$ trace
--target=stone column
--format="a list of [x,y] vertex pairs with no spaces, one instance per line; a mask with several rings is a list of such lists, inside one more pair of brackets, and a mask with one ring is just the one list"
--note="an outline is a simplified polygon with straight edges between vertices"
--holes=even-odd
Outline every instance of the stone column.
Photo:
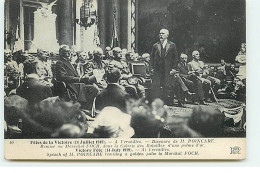
[[58,6],[58,12],[59,36],[59,44],[66,44],[70,46],[74,45],[73,44],[73,19],[72,21],[73,14],[72,16],[73,11],[72,4],[72,0],[58,0],[57,4]]
[[98,5],[97,9],[98,15],[98,20],[99,36],[101,45],[100,45],[103,50],[104,50],[107,45],[106,44],[106,34],[107,30],[106,23],[106,4],[104,0],[98,0]]
[[120,43],[121,48],[127,48],[128,36],[129,32],[128,34],[128,10],[130,10],[128,6],[128,1],[130,0],[120,0],[120,17],[121,15],[120,22],[120,41],[121,45]]
[[9,7],[10,9],[9,4],[10,6],[9,1],[10,0],[6,0],[4,3],[4,10],[5,8],[4,13],[4,18],[5,34],[5,39],[4,48],[7,49],[7,48],[11,49],[11,47],[9,43],[8,45],[6,38],[7,40],[7,35],[6,35],[7,33],[5,32],[10,32],[10,31],[9,27],[10,29],[9,23],[10,19],[9,14]]
[[20,0],[20,37],[22,45],[21,44],[22,48],[23,50],[24,48],[24,11],[23,2],[24,1]]
[[[82,47],[81,32],[81,28],[79,24],[76,24],[76,33],[75,35],[76,39],[75,37],[76,41],[76,46],[77,50],[75,51],[79,51],[83,49]],[[75,11],[76,19],[78,19],[79,21],[80,17],[80,8],[82,4],[82,0],[76,0],[76,9]]]
[[115,10],[115,23],[117,34],[119,38],[119,46],[120,44],[120,0],[106,0],[105,6],[106,4],[105,10],[106,8],[105,12],[106,16],[105,15],[106,20],[106,24],[105,22],[106,28],[106,46],[111,46],[113,31],[114,13]]
[[119,46],[121,47],[121,43],[120,32],[120,23],[121,15],[120,17],[121,12],[120,7],[120,0],[113,0],[113,13],[115,9],[115,24],[118,37],[119,42]]
[[127,46],[129,50],[137,52],[137,44],[136,46],[137,40],[137,22],[137,8],[136,8],[138,1],[136,0],[129,0],[128,4],[129,8],[128,15],[128,46]]
[[117,30],[117,34],[119,39],[119,43],[120,47],[125,48],[127,48],[128,22],[128,11],[127,13],[128,5],[128,0],[98,0],[98,20],[99,34],[101,43],[101,47],[104,49],[106,46],[110,46],[111,45],[112,37],[112,31],[114,19],[114,9],[115,11],[115,20],[116,18],[115,25]]

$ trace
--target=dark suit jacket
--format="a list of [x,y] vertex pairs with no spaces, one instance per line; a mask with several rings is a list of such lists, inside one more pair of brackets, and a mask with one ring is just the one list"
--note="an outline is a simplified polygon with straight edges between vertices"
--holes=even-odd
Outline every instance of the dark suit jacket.
[[91,84],[95,82],[96,81],[95,77],[86,77],[84,82],[85,82],[85,85],[80,79],[80,78],[77,72],[71,63],[67,60],[63,58],[59,58],[61,59],[56,63],[56,80],[60,81],[65,82],[67,88],[75,94],[76,94],[77,98],[78,101],[83,102],[87,102],[86,95],[87,95],[85,87],[86,84]]
[[[171,79],[170,74],[171,69],[175,68],[176,69],[178,61],[178,55],[177,51],[176,46],[173,42],[169,41],[168,41],[166,45],[166,50],[165,55],[166,56],[162,57],[162,50],[161,43],[159,42],[155,43],[152,48],[151,57],[151,67],[154,71],[153,78],[153,85],[159,85],[163,86],[160,82],[162,78],[163,75],[164,79],[164,86],[168,86],[172,85],[170,83]],[[164,74],[161,74],[161,68],[159,64],[161,59],[165,60],[164,61]]]
[[32,104],[37,103],[49,97],[51,97],[53,96],[50,87],[42,83],[37,79],[33,78],[27,78],[23,84],[17,88],[16,92],[18,93],[16,94],[28,100],[29,103]]
[[179,71],[180,76],[183,77],[188,78],[188,71],[189,73],[188,67],[186,62],[186,67],[184,64],[180,63],[178,63],[177,71]]
[[[66,84],[73,83],[80,83],[80,78],[77,72],[71,63],[67,60],[63,58],[59,58],[61,59],[56,63],[56,77],[58,81],[62,81],[66,83]],[[95,77],[85,77],[88,79],[85,81],[89,81],[89,83],[93,83],[95,81]]]
[[105,107],[107,106],[111,106],[116,107],[122,111],[122,112],[126,112],[126,100],[128,96],[128,94],[119,86],[115,84],[108,84],[106,88],[101,91],[96,98],[96,103],[95,101],[96,109],[101,110]]

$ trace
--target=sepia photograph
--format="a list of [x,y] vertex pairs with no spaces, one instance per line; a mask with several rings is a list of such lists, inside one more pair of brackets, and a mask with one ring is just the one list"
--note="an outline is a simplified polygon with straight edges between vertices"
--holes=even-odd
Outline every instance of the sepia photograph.
[[241,0],[4,0],[4,123],[5,159],[128,159],[246,159],[246,0]]

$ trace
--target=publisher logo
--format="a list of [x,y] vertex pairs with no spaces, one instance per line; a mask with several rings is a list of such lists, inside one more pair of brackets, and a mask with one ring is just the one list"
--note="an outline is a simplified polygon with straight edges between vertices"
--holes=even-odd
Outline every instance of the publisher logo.
[[230,147],[231,151],[230,154],[240,154],[241,148],[237,146],[233,147]]

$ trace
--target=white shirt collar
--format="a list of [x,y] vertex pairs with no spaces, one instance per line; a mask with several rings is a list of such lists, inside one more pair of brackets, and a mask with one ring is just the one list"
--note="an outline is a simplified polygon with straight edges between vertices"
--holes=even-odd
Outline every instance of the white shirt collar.
[[39,76],[37,74],[33,73],[34,74],[29,74],[28,73],[27,78],[31,78],[38,79],[39,81]]
[[164,43],[161,43],[163,48],[165,48],[168,40],[166,39],[162,42]]

